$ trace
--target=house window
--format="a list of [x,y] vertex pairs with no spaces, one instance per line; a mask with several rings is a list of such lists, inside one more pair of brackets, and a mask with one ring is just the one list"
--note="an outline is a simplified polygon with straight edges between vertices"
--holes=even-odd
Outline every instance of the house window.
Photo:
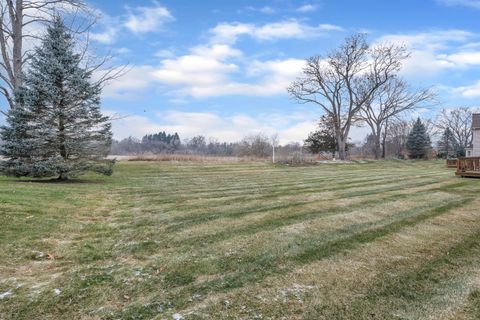
[[469,150],[468,149],[466,154],[468,158],[469,157],[471,156],[471,151]]

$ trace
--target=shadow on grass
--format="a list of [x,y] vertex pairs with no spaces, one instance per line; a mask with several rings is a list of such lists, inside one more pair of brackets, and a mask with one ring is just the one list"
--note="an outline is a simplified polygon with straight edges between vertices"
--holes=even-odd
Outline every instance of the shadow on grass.
[[53,178],[49,179],[19,179],[13,180],[14,182],[21,183],[30,183],[49,184],[103,184],[107,181],[99,179],[74,179],[60,180],[57,178]]

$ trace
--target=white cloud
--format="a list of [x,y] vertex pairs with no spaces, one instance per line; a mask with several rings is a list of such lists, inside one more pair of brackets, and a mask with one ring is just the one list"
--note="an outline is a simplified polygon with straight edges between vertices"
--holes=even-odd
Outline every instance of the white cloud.
[[154,73],[155,78],[160,82],[168,85],[181,86],[185,86],[191,90],[197,87],[201,87],[210,86],[225,82],[229,73],[235,72],[238,68],[236,64],[224,61],[228,58],[241,56],[241,52],[226,45],[214,45],[209,47],[201,46],[193,48],[190,54],[179,57],[175,59],[166,59],[162,61],[161,65]]
[[305,61],[301,59],[291,59],[260,61],[253,61],[251,65],[247,69],[248,73],[259,77],[260,81],[253,85],[250,85],[247,92],[258,95],[272,95],[285,93],[287,88],[295,78],[299,76],[305,64]]
[[476,98],[480,97],[480,80],[475,83],[469,86],[463,86],[455,88],[452,91],[453,93],[458,94],[465,98]]
[[161,58],[172,58],[174,57],[174,53],[173,50],[165,49],[164,49],[157,51],[155,54],[156,57]]
[[476,9],[480,9],[480,0],[437,0],[438,3],[443,5],[450,6],[463,6],[472,8]]
[[239,35],[248,35],[259,40],[263,40],[283,38],[301,38],[315,36],[328,32],[342,30],[339,26],[322,24],[315,27],[293,20],[288,20],[259,26],[239,23],[221,24],[211,30],[215,40],[206,45],[202,45],[191,48],[188,53],[180,56],[175,56],[172,50],[161,50],[155,55],[162,59],[158,65],[142,66],[134,67],[128,74],[112,82],[104,91],[104,96],[116,98],[122,98],[133,97],[137,93],[156,84],[163,85],[162,89],[174,99],[185,99],[186,97],[201,98],[230,95],[267,96],[286,94],[286,88],[300,73],[304,64],[304,60],[291,58],[283,59],[261,60],[244,57],[243,53],[231,45]]
[[109,82],[104,88],[102,92],[103,97],[106,97],[120,99],[128,99],[135,98],[135,93],[141,92],[146,89],[153,84],[155,79],[154,74],[155,69],[151,66],[146,65],[144,66],[136,66],[129,68],[127,72],[120,77]]
[[127,21],[124,24],[125,27],[134,33],[144,33],[153,32],[161,30],[164,24],[173,20],[174,18],[166,7],[162,6],[157,2],[154,2],[155,5],[151,7],[139,7],[131,9],[130,10]]
[[302,6],[301,6],[296,9],[296,11],[304,13],[313,12],[317,10],[319,6],[311,4],[307,4]]
[[[254,11],[267,14],[273,14],[277,12],[277,10],[274,10],[276,9],[269,6],[265,6],[263,7],[258,8],[254,7],[246,7],[245,10],[252,11]],[[240,12],[240,13],[244,10],[242,10],[238,12]]]
[[[215,96],[232,95],[267,96],[285,93],[285,89],[295,78],[300,72],[304,64],[304,60],[293,59],[260,61],[256,60],[245,65],[241,63],[242,53],[238,50],[234,49],[227,45],[213,45],[193,48],[191,54],[172,59],[163,60],[159,69],[154,72],[156,79],[163,84],[172,87],[176,95],[203,98]],[[242,73],[247,77],[242,81],[232,80],[232,75]]]
[[297,39],[305,39],[314,37],[324,35],[328,32],[335,31],[339,31],[343,30],[341,27],[329,24],[320,24],[316,26],[311,26],[293,19],[279,22],[270,23],[259,26],[252,24],[234,22],[236,23],[221,23],[209,31],[213,36],[212,41],[216,43],[234,43],[240,36],[245,35],[260,41],[284,39],[292,38]]
[[474,33],[463,30],[452,29],[454,30],[444,30],[440,31],[424,32],[413,34],[402,34],[386,35],[379,38],[376,42],[387,42],[403,44],[413,48],[418,47],[426,48],[432,50],[443,49],[448,47],[452,43],[460,43],[468,40],[474,36]]
[[259,12],[267,14],[272,14],[276,12],[277,11],[273,8],[269,6],[265,6],[263,7],[258,9]]
[[[131,115],[126,117],[122,117],[119,119],[112,121],[112,130],[114,139],[118,139],[120,140],[131,136],[139,138],[143,137],[144,135],[162,131],[164,130],[161,125],[152,121],[149,117],[136,115]],[[117,114],[115,111],[108,110],[103,113],[110,116]]]
[[269,96],[281,94],[286,94],[286,87],[300,74],[305,62],[301,59],[252,60],[244,56],[241,51],[227,44],[214,44],[192,47],[189,53],[175,58],[172,52],[160,52],[160,56],[169,56],[161,60],[158,66],[135,66],[124,76],[113,81],[104,90],[104,96],[114,98],[133,98],[135,94],[155,85],[161,84],[165,93],[171,95],[173,99],[179,99],[183,100],[187,97],[204,98],[231,95],[260,96]]
[[[170,50],[161,50],[156,55],[162,59],[158,65],[136,67],[124,77],[115,81],[105,89],[105,96],[119,98],[132,97],[129,93],[141,92],[145,89],[155,86],[163,91],[175,101],[183,101],[190,98],[204,98],[233,95],[256,96],[272,96],[286,93],[286,88],[300,73],[305,63],[302,59],[288,58],[265,60],[248,57],[242,52],[224,41],[194,47],[186,54],[177,56]],[[423,79],[448,70],[456,70],[480,65],[480,51],[464,47],[468,43],[472,43],[476,36],[469,32],[461,30],[444,30],[411,34],[385,35],[374,42],[387,42],[407,45],[413,56],[406,61],[402,73],[407,76]],[[281,22],[260,26],[246,24],[234,23],[219,25],[214,29],[216,36],[232,41],[242,34],[246,34],[259,38],[268,38]],[[331,27],[323,25],[322,29],[336,29],[335,25]],[[291,29],[289,36],[294,36],[297,29]],[[295,21],[287,21],[296,25],[302,25]]]
[[132,53],[132,50],[128,48],[124,47],[118,47],[120,48],[116,48],[115,47],[114,52],[119,55],[124,55]]
[[[167,110],[167,111],[159,113],[152,117],[140,115],[135,115],[113,121],[113,130],[115,139],[122,139],[130,136],[134,136],[139,138],[146,134],[160,131],[177,132],[182,139],[190,138],[196,135],[202,135],[215,138],[220,141],[235,142],[240,140],[246,135],[258,133],[264,133],[268,135],[278,133],[282,144],[290,142],[302,142],[315,127],[315,117],[312,112],[297,112],[286,114],[261,114],[254,116],[243,114],[236,114],[223,116],[210,112],[182,112],[174,110]],[[114,111],[107,111],[106,114],[114,114]],[[275,121],[275,119],[281,119],[281,122]]]
[[90,39],[100,43],[109,45],[115,42],[117,38],[121,33],[125,29],[137,34],[147,33],[148,32],[161,31],[164,24],[174,20],[174,18],[166,7],[162,6],[157,2],[153,1],[154,6],[150,7],[137,7],[133,8],[127,7],[128,13],[127,15],[112,17],[98,9],[95,9],[96,15],[100,17],[99,23],[94,31],[90,35]]
[[96,33],[94,32],[90,34],[90,39],[104,44],[112,44],[116,39],[117,35],[119,32],[118,28],[114,27],[107,27],[107,28],[100,32]]
[[358,145],[363,143],[367,135],[371,133],[371,129],[367,126],[352,126],[350,130],[349,137],[350,141],[353,143]]
[[93,30],[89,35],[90,39],[99,43],[109,45],[113,44],[116,40],[121,30],[122,24],[119,17],[113,17],[107,14],[99,9],[95,8],[95,14],[99,19]]
[[402,45],[406,45],[412,54],[410,59],[406,61],[402,70],[403,74],[411,76],[427,77],[438,73],[447,70],[462,68],[472,64],[476,64],[479,58],[477,53],[469,51],[463,51],[455,52],[460,44],[465,44],[477,36],[470,32],[462,30],[444,30],[442,31],[436,31],[411,34],[385,35],[377,39],[376,43],[384,42]]
[[441,58],[434,52],[427,50],[424,51],[420,50],[411,50],[412,55],[411,58],[406,61],[401,71],[402,74],[409,76],[429,77],[437,74],[448,69],[453,69],[455,66],[455,64],[447,60]]
[[439,55],[439,58],[442,58],[460,67],[467,67],[471,66],[480,65],[480,52],[476,51],[470,51],[466,52],[460,52],[448,55],[448,54],[443,55]]
[[308,136],[308,134],[316,129],[316,122],[313,118],[312,120],[303,121],[293,125],[279,132],[280,143],[283,144],[291,142],[298,142],[302,143]]

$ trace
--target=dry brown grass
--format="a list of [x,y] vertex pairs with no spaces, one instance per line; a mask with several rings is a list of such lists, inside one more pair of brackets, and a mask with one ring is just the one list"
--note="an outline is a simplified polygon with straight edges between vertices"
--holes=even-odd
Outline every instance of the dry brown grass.
[[168,154],[162,154],[160,155],[150,155],[128,156],[123,156],[119,158],[119,160],[136,161],[160,161],[191,162],[265,162],[270,160],[265,158],[247,157],[231,157],[219,156],[197,155]]

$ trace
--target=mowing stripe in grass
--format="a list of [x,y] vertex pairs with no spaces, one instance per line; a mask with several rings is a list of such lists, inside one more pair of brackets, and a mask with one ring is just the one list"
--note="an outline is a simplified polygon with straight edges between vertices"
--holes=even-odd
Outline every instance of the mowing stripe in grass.
[[[173,204],[177,207],[179,203],[197,198],[203,201],[210,200],[225,200],[225,198],[238,196],[238,193],[232,194],[207,193],[205,196],[201,197],[197,194],[191,195],[185,195],[184,191],[182,191],[181,195],[170,197],[166,197],[158,200],[156,197],[145,198],[141,198],[142,200],[157,206],[164,204]],[[259,198],[259,194],[262,198],[262,193],[253,193],[254,188],[242,188],[240,194],[247,193],[248,195],[238,198],[228,199],[231,201],[240,201],[253,200]],[[281,195],[292,195],[292,188],[278,189],[276,187],[275,191],[263,190],[269,193],[263,196],[265,199],[272,198]],[[331,190],[347,188],[346,182],[353,183],[357,182],[351,179],[344,181],[336,182],[332,183],[328,181],[329,185],[325,188],[324,184],[320,190],[326,190],[330,189]],[[423,174],[422,176],[411,177],[411,176],[402,178],[396,177],[392,183],[393,184],[402,181],[409,181],[421,178],[431,178],[437,176],[439,179],[443,175],[435,174]],[[300,187],[295,189],[295,194],[307,193],[318,190],[318,187],[312,186],[314,187],[305,186],[307,187]],[[376,180],[376,178],[369,180],[362,177],[358,182],[366,182],[371,181],[372,185]],[[385,179],[392,180],[390,176],[389,177],[381,178],[377,181],[377,185]]]
[[339,199],[355,197],[359,197],[372,194],[379,194],[385,192],[398,190],[399,185],[403,189],[418,187],[429,185],[433,184],[440,181],[439,179],[416,180],[404,179],[411,182],[404,184],[399,184],[395,183],[383,185],[377,188],[364,190],[352,191],[341,192],[338,196]]
[[[207,302],[187,307],[182,313],[193,312],[198,316],[214,318],[228,314],[229,318],[240,313],[248,319],[255,313],[261,313],[264,318],[294,318],[301,313],[303,319],[309,310],[310,319],[453,319],[457,320],[480,319],[479,317],[461,317],[465,315],[475,315],[475,303],[480,307],[480,295],[476,298],[478,294],[480,271],[477,266],[480,262],[480,248],[461,257],[456,256],[452,259],[456,269],[447,264],[448,271],[439,264],[434,268],[439,277],[423,276],[412,280],[408,289],[413,291],[415,296],[405,302],[394,294],[378,295],[383,289],[396,281],[401,284],[405,283],[404,275],[409,275],[423,269],[426,263],[445,255],[451,258],[451,249],[460,246],[474,234],[480,232],[478,225],[480,215],[475,210],[478,201],[474,201],[469,205],[444,215],[362,247],[336,257],[314,262],[283,276],[272,276],[258,283],[246,286],[223,295],[219,295]],[[252,312],[243,312],[242,305],[252,306]],[[226,300],[232,301],[227,308],[221,303]],[[370,295],[379,297],[373,301],[368,300]],[[291,290],[291,296],[284,297]],[[396,285],[392,285],[392,290],[396,290]],[[463,309],[458,310],[462,305],[466,305]],[[480,236],[476,240],[480,245]]]
[[[256,177],[254,184],[249,182],[253,180],[251,177],[246,179],[247,183],[238,179],[234,179],[226,181],[226,186],[219,188],[212,187],[212,185],[204,182],[197,188],[185,188],[182,184],[181,186],[182,192],[192,194],[198,195],[222,192],[235,191],[243,191],[255,189],[282,188],[289,188],[301,185],[304,186],[314,184],[316,185],[323,182],[332,182],[332,180],[336,183],[349,182],[353,182],[352,178],[358,177],[358,173],[354,173],[342,175],[342,177],[333,176],[325,176],[310,178],[304,178],[300,180],[294,180],[289,177],[285,177],[277,175],[269,176],[265,173],[265,178]],[[153,190],[147,191],[143,190],[142,196],[146,198],[159,195],[167,197],[174,196],[178,196],[178,192],[169,190],[170,191],[163,191]],[[391,178],[400,176],[390,173],[386,173],[379,178]],[[360,178],[360,180],[372,177],[367,176]],[[376,175],[374,177],[378,178],[380,176]],[[214,185],[218,185],[218,182]],[[129,191],[128,189],[124,191]]]
[[460,311],[459,309],[459,314],[453,315],[455,316],[450,319],[455,320],[475,320],[480,319],[480,289],[476,289],[471,291],[467,298],[467,301],[464,302],[464,305]]
[[[277,228],[286,226],[319,218],[323,218],[352,212],[358,209],[371,208],[377,205],[399,200],[411,198],[412,194],[395,194],[390,196],[373,199],[363,200],[357,203],[343,206],[334,205],[336,201],[332,200],[332,207],[328,207],[324,209],[317,209],[301,212],[295,211],[282,216],[276,215],[256,223],[252,225],[248,225],[233,229],[229,228],[223,231],[218,231],[212,234],[204,234],[188,238],[180,239],[174,239],[168,240],[176,245],[183,246],[194,246],[200,243],[211,243],[226,240],[233,237],[243,235],[251,235],[259,232],[273,230]],[[430,191],[419,192],[415,195],[422,197],[430,193]]]
[[[319,200],[294,202],[282,205],[261,207],[255,206],[252,208],[238,209],[230,211],[214,211],[199,216],[197,215],[190,217],[183,217],[180,219],[174,217],[166,220],[169,222],[167,229],[169,231],[177,231],[184,228],[219,219],[229,219],[243,217],[251,214],[296,207],[324,201],[331,201],[335,199],[341,199],[359,197],[363,197],[369,195],[374,195],[379,193],[378,188],[358,192],[358,195],[352,192],[343,194],[343,192],[336,196]],[[440,180],[432,179],[423,180],[400,184],[394,184],[387,188],[383,188],[383,193],[424,186],[439,182]],[[126,225],[125,228],[131,228],[131,225]],[[350,189],[340,187],[341,190]]]
[[[297,207],[297,211],[281,217],[276,216],[258,223],[258,221],[253,229],[251,224],[244,226],[243,229],[233,229],[230,227],[224,231],[216,231],[214,235],[218,236],[222,235],[230,237],[239,233],[236,232],[251,234],[258,231],[271,229],[280,226],[284,226],[295,223],[314,218],[320,215],[333,215],[361,207],[367,205],[373,205],[392,200],[396,200],[409,197],[408,193],[403,193],[397,194],[400,188],[392,187],[385,191],[385,193],[395,191],[395,195],[383,196],[382,198],[368,199],[346,206],[337,206],[337,199],[342,199],[347,198],[351,199],[371,195],[377,196],[378,192],[373,191],[369,192],[364,192],[360,195],[345,197],[340,197],[324,200],[318,200],[305,203],[293,203],[281,205],[272,209],[267,207],[266,210],[259,209],[249,210],[241,210],[219,213],[216,215],[206,215],[197,219],[193,225],[194,226],[214,220],[222,219],[235,219],[242,218],[255,213],[263,213],[274,212],[280,210],[291,209]],[[316,203],[324,205],[332,204],[324,208],[311,210],[304,212],[300,211],[302,206],[310,206]],[[210,242],[211,235],[205,233],[202,237],[195,240],[188,240],[191,241]],[[432,184],[430,180],[425,182],[409,185],[404,188],[418,187]],[[166,229],[170,231],[180,230],[184,227],[171,226]],[[417,194],[422,194],[425,192],[420,192]],[[187,226],[191,226],[190,222]]]
[[[337,206],[335,199],[329,200],[333,204],[326,208],[303,211],[296,211],[280,217],[277,215],[262,221],[254,225],[250,224],[234,230],[230,227],[224,231],[216,232],[213,234],[203,234],[198,237],[190,237],[179,239],[175,233],[172,237],[168,237],[169,233],[163,233],[168,238],[164,241],[170,245],[168,246],[179,245],[194,246],[199,243],[210,243],[216,241],[225,240],[240,235],[247,235],[263,231],[272,230],[276,228],[281,227],[322,217],[326,217],[334,215],[341,214],[364,207],[372,207],[376,205],[409,198],[412,194],[396,190],[394,195],[384,196],[382,198],[364,199],[356,204],[351,204],[344,206]],[[237,219],[247,214],[254,213],[249,211],[241,211],[227,212],[222,213],[229,219]],[[281,209],[288,209],[296,206],[295,203],[277,206],[273,209],[277,211]],[[416,192],[416,196],[427,196],[430,190]],[[254,210],[259,213],[264,210]],[[223,218],[221,215],[217,218]]]
[[[212,192],[208,191],[203,193],[186,193],[183,189],[180,196],[178,191],[173,195],[164,195],[160,193],[156,193],[148,195],[142,194],[143,195],[137,200],[143,202],[145,201],[156,206],[160,205],[173,204],[175,209],[181,203],[198,199],[201,199],[203,203],[209,200],[234,201],[239,201],[260,199],[264,197],[266,192],[268,197],[274,197],[275,194],[282,195],[291,195],[292,187],[297,187],[293,189],[298,193],[303,190],[307,192],[310,190],[314,191],[319,188],[323,189],[324,185],[320,184],[317,184],[298,187],[298,184],[293,184],[285,188],[281,188],[281,186],[273,186],[272,190],[268,189],[251,187],[246,187],[236,188],[234,192]],[[345,181],[337,181],[334,185],[345,185]],[[368,180],[360,177],[359,182],[368,182]],[[381,181],[382,179],[375,178],[369,181]],[[356,183],[355,179],[349,182]],[[259,192],[254,192],[255,189]],[[320,181],[326,183],[327,181]],[[190,194],[187,196],[184,194]],[[197,208],[194,205],[193,208]]]
[[[301,251],[294,255],[279,257],[269,254],[262,256],[257,256],[247,257],[246,263],[242,265],[237,265],[235,272],[222,278],[206,281],[202,283],[194,283],[186,285],[183,283],[180,291],[172,291],[172,299],[177,301],[179,307],[183,307],[189,302],[185,299],[187,292],[195,292],[199,294],[211,294],[215,292],[222,292],[237,288],[242,287],[252,282],[259,281],[272,274],[283,274],[287,272],[291,272],[294,268],[326,258],[347,250],[351,250],[363,244],[372,242],[380,238],[399,231],[403,228],[409,227],[445,213],[452,209],[464,206],[470,203],[474,198],[465,198],[467,199],[456,200],[430,210],[425,210],[417,215],[410,215],[400,220],[389,223],[388,224],[361,231],[337,240],[311,245],[305,244]],[[228,262],[223,258],[219,266],[224,271],[231,270],[232,266],[239,263],[238,257],[236,261],[233,259]],[[193,280],[191,273],[195,270],[194,266],[190,267],[183,266],[184,270],[189,274],[189,281]],[[171,276],[173,282],[176,276],[183,280],[180,270],[175,270]],[[291,263],[286,265],[280,265],[277,259],[285,259]]]
[[[257,187],[262,188],[265,186],[280,186],[284,185],[289,186],[298,185],[300,180],[304,184],[311,179],[315,181],[346,181],[351,177],[359,176],[368,177],[377,176],[381,173],[393,177],[415,177],[410,171],[408,175],[401,171],[396,172],[386,171],[377,171],[365,170],[359,171],[355,170],[351,171],[345,171],[340,177],[335,174],[335,170],[331,171],[318,170],[318,168],[308,168],[308,176],[300,176],[297,171],[294,180],[290,173],[283,170],[264,170],[259,172],[255,172],[251,175],[246,176],[246,180],[239,178],[238,174],[234,171],[228,172],[226,176],[220,174],[210,177],[203,175],[201,171],[195,172],[194,175],[190,174],[186,177],[202,182],[198,188],[189,188],[183,183],[176,183],[179,181],[185,180],[186,176],[180,175],[171,175],[175,185],[181,186],[183,193],[190,193],[199,194],[213,192],[219,192],[231,189],[234,190]],[[159,192],[158,187],[151,191],[145,190],[146,185],[142,185],[142,194],[148,196],[154,191],[153,195],[160,194],[167,196],[174,196],[178,193],[174,191],[171,185]],[[428,174],[439,173],[438,171],[422,170],[417,174]],[[226,189],[215,187],[222,183],[226,184]],[[152,184],[153,188],[164,184],[163,178],[160,184]],[[214,184],[204,183],[210,180],[215,182]],[[314,173],[316,177],[310,178]],[[320,172],[320,177],[316,176]],[[220,178],[218,177],[229,177],[227,178]],[[293,183],[287,181],[295,181]],[[196,179],[191,177],[197,177]],[[128,189],[122,188],[128,191]]]
[[[201,203],[187,206],[182,205],[181,208],[174,208],[182,211],[182,213],[189,209],[196,208],[194,209],[205,208],[208,204],[209,214],[205,214],[205,211],[199,212],[200,216],[191,216],[192,212],[188,212],[180,216],[174,216],[170,221],[173,223],[179,223],[186,222],[195,224],[195,220],[199,219],[202,220],[210,218],[210,214],[213,216],[217,215],[228,216],[223,211],[212,212],[211,209],[219,207],[224,209],[225,205],[225,202],[218,203],[214,205],[206,203],[204,198],[198,200]],[[310,188],[305,190],[295,190],[295,195],[313,194],[317,196],[323,192],[344,191],[361,187],[377,186],[383,182],[383,179],[379,180],[374,180],[362,181],[357,183],[353,182],[347,185],[341,184]],[[291,196],[293,190],[279,191],[276,190],[265,194],[260,194],[241,196],[236,197],[232,199],[228,199],[228,203],[244,203],[247,201],[256,201],[279,198],[283,196]],[[424,182],[420,181],[422,180],[414,182],[419,186],[435,183],[441,181],[440,179],[433,180],[431,176],[426,176],[423,178],[430,178]],[[388,190],[398,190],[398,182],[407,181],[411,181],[411,179],[398,179],[394,185]],[[340,195],[340,198],[352,197],[351,193],[346,195]],[[262,209],[257,203],[252,207]],[[323,200],[329,200],[334,198],[332,195]],[[376,189],[370,193],[377,193],[378,189]],[[308,203],[308,201],[298,202],[299,203]],[[407,185],[406,187],[411,187],[411,185]],[[248,208],[243,209],[248,211]]]
[[[283,274],[291,271],[294,267],[325,258],[346,250],[350,250],[360,245],[370,242],[406,227],[412,226],[418,223],[442,214],[456,207],[462,206],[472,201],[472,198],[453,202],[427,211],[420,215],[407,218],[405,220],[397,221],[382,227],[362,232],[343,239],[325,244],[323,246],[308,250],[296,256],[290,257],[288,259],[296,264],[293,265],[281,267],[272,263],[272,257],[265,257],[261,260],[256,262],[256,267],[244,270],[240,273],[231,274],[219,279],[210,280],[199,284],[195,283],[191,284],[187,284],[192,278],[181,273],[175,273],[170,276],[173,281],[177,278],[187,280],[184,285],[177,290],[170,291],[168,297],[174,308],[182,308],[189,304],[189,292],[194,292],[203,296],[217,292],[225,292],[235,288],[243,287],[249,283],[259,281],[270,275],[277,274]],[[193,272],[192,268],[186,272]]]
[[305,263],[321,259],[327,255],[332,255],[328,252],[338,252],[343,250],[352,249],[356,246],[370,242],[376,239],[398,231],[403,228],[411,226],[447,212],[450,210],[462,207],[472,202],[475,198],[466,198],[454,201],[442,206],[431,209],[422,214],[407,217],[403,220],[397,221],[382,227],[378,228],[375,230],[362,232],[344,240],[337,241],[330,244],[326,244],[321,247],[316,247],[308,248],[301,254],[296,257],[296,260]]
[[[418,309],[422,310],[424,306],[433,296],[441,294],[442,289],[454,281],[459,269],[478,264],[480,251],[480,230],[477,231],[469,235],[460,242],[456,243],[443,254],[432,260],[428,260],[419,267],[394,276],[389,276],[368,291],[367,295],[349,303],[349,313],[354,313],[358,319],[382,319],[398,317],[401,310],[402,318],[418,318]],[[334,305],[329,308],[322,306],[315,308],[306,318],[315,319],[322,317],[333,317],[343,314],[344,310],[342,306],[337,305],[338,309]],[[413,310],[417,311],[416,315],[412,314]]]

